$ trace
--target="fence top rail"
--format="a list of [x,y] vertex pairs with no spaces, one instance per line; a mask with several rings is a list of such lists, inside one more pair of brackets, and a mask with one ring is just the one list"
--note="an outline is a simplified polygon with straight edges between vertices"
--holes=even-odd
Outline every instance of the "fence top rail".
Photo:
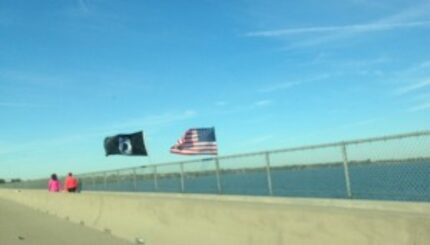
[[430,130],[426,131],[420,131],[408,133],[399,134],[391,135],[376,137],[360,139],[346,141],[342,141],[333,143],[329,143],[312,145],[298,147],[290,148],[286,148],[277,150],[269,151],[269,153],[287,152],[290,151],[308,150],[318,148],[323,148],[341,146],[346,145],[344,146],[359,144],[376,142],[392,140],[424,136],[429,136],[430,134]]
[[419,131],[399,134],[376,137],[344,141],[337,142],[333,143],[328,143],[302,146],[289,148],[285,148],[274,150],[270,150],[247,153],[222,156],[206,158],[201,158],[192,160],[180,161],[168,162],[156,164],[148,165],[144,165],[133,167],[100,171],[88,172],[84,173],[76,174],[76,176],[85,176],[99,174],[101,175],[121,171],[134,170],[144,168],[153,168],[169,166],[192,163],[216,161],[222,159],[245,157],[268,154],[288,152],[317,149],[333,147],[346,146],[350,145],[359,144],[392,140],[424,136],[430,136],[430,130],[423,131]]

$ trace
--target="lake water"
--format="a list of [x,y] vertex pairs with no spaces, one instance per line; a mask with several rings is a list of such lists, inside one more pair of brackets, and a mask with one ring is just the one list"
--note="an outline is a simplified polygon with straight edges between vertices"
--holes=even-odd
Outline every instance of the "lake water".
[[[430,163],[427,159],[393,164],[381,163],[374,163],[365,165],[351,164],[349,168],[352,199],[393,200],[426,201],[430,201]],[[348,199],[343,166],[339,163],[338,165],[298,169],[277,169],[271,171],[273,196],[296,197],[346,198]],[[222,194],[269,196],[267,176],[266,171],[247,171],[245,172],[234,172],[222,173],[220,177],[221,181]],[[111,183],[83,183],[83,190],[128,191],[153,192],[182,192],[180,175],[157,179],[157,190],[153,179],[137,180],[135,185],[133,181],[128,179]],[[184,193],[199,193],[218,194],[216,175],[184,176]]]

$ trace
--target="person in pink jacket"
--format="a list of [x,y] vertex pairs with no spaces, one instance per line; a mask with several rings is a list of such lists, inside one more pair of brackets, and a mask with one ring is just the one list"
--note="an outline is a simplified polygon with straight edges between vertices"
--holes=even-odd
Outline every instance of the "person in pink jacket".
[[58,179],[56,174],[52,174],[51,177],[51,178],[48,183],[48,191],[51,192],[59,192],[60,190],[61,184],[59,180]]

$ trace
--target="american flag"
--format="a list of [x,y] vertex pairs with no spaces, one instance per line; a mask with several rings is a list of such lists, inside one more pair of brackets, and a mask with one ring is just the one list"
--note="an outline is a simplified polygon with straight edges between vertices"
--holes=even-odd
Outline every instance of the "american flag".
[[175,145],[172,146],[170,150],[171,153],[186,155],[217,155],[217,147],[214,128],[193,128],[186,131],[183,137],[180,138]]

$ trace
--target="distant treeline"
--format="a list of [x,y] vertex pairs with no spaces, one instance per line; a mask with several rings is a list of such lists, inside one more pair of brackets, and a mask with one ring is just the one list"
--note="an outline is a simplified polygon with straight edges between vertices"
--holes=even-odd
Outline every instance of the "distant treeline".
[[[21,179],[17,178],[13,178],[15,179],[12,179],[8,182],[10,183],[14,183],[21,182]],[[0,184],[3,184],[8,183],[5,179],[0,179]]]

